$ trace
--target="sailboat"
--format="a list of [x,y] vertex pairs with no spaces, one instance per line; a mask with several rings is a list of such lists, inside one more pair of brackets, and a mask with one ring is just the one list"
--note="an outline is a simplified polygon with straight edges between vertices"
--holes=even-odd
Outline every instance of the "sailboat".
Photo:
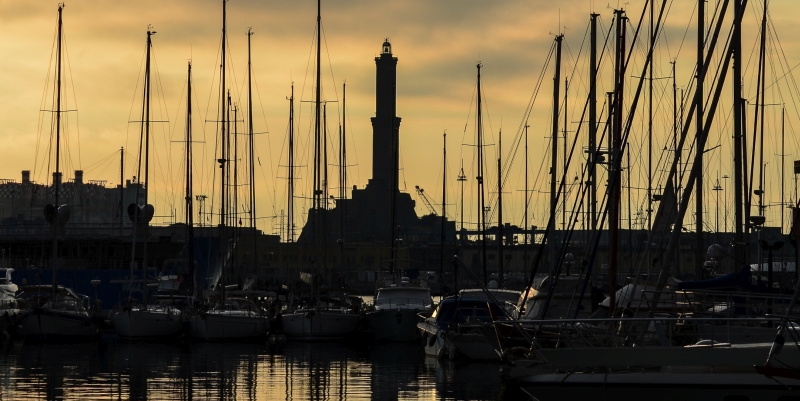
[[28,338],[59,339],[89,339],[97,333],[97,326],[91,317],[87,307],[88,297],[80,296],[70,289],[57,284],[58,232],[68,220],[71,208],[67,205],[59,205],[59,189],[61,181],[60,160],[61,119],[64,112],[61,108],[62,43],[63,35],[62,13],[64,5],[60,4],[58,8],[58,28],[56,62],[56,106],[54,111],[56,132],[55,137],[55,171],[53,175],[54,204],[46,205],[44,213],[53,231],[51,265],[53,276],[52,285],[39,285],[25,288],[25,300],[29,310],[21,317],[20,324],[23,334]]
[[[528,358],[513,361],[514,369],[519,368],[521,375],[511,372],[522,389],[537,398],[597,396],[608,398],[644,398],[655,394],[664,399],[685,397],[688,389],[694,399],[781,399],[800,387],[800,357],[795,333],[784,340],[784,333],[796,331],[794,306],[800,293],[800,287],[796,286],[792,297],[761,293],[744,293],[739,289],[751,284],[749,267],[744,256],[745,246],[741,196],[747,192],[741,184],[743,125],[741,26],[747,2],[735,1],[732,35],[722,49],[714,49],[722,24],[718,18],[709,42],[704,42],[705,20],[701,6],[697,17],[698,29],[697,96],[691,112],[702,116],[703,87],[702,78],[708,70],[715,50],[724,55],[720,61],[722,73],[710,85],[712,94],[705,120],[698,116],[696,151],[701,156],[723,88],[733,88],[735,156],[734,161],[737,197],[736,266],[743,273],[695,281],[691,287],[685,284],[667,285],[676,274],[672,257],[663,258],[654,291],[636,282],[615,292],[612,287],[607,302],[609,318],[600,319],[576,319],[577,310],[564,318],[533,322],[540,328],[538,340],[525,343]],[[653,231],[666,231],[668,239],[666,250],[660,249],[657,253],[675,256],[684,216],[694,189],[703,191],[699,181],[703,171],[702,159],[695,159],[684,184],[677,208],[674,199],[660,203],[656,221],[670,212],[671,230],[655,222]],[[715,284],[732,279],[741,287],[729,292],[702,290],[700,284]],[[672,162],[664,193],[671,194],[679,160],[677,156]],[[622,103],[615,103],[616,135],[621,131]],[[758,334],[761,329],[772,332],[776,339],[773,343],[762,340]],[[657,39],[665,2],[663,2],[655,32],[651,30],[651,41]],[[622,28],[624,10],[615,10],[617,26]],[[652,63],[653,42],[651,42],[644,68]],[[648,316],[636,317],[637,302]],[[682,129],[680,150],[688,132],[688,125]],[[774,361],[785,341],[796,343],[786,348]],[[662,303],[674,305],[671,313],[664,312]],[[545,335],[553,339],[554,347],[541,340]],[[675,298],[682,297],[679,302],[668,302],[671,290]],[[624,44],[624,28],[615,35]],[[641,73],[637,97],[642,85],[646,70]],[[763,23],[765,28],[767,13],[765,2]],[[625,47],[618,45],[620,60]],[[725,84],[725,77],[730,75],[733,82]],[[619,167],[618,154],[614,163]]]
[[[226,289],[224,281],[224,272],[226,263],[232,250],[228,240],[226,227],[225,200],[228,190],[225,179],[228,172],[228,164],[230,148],[224,145],[228,142],[226,125],[229,121],[226,114],[230,107],[225,107],[222,112],[221,133],[222,152],[219,161],[222,168],[222,207],[223,213],[219,227],[221,244],[219,265],[220,275],[218,286],[220,287],[220,297],[209,308],[190,319],[190,331],[193,338],[204,340],[221,340],[251,338],[257,338],[265,336],[269,330],[269,321],[266,311],[249,298],[226,296]],[[221,93],[225,93],[226,29],[226,0],[223,0],[222,58],[221,85]],[[248,99],[248,108],[252,109],[251,82],[250,40],[252,32],[248,29]]]
[[[131,298],[127,306],[115,312],[112,318],[116,334],[125,339],[168,338],[177,336],[181,331],[184,319],[183,311],[178,307],[167,302],[162,304],[156,303],[148,304],[146,294],[148,289],[146,284],[143,291],[145,295],[142,305],[130,305]],[[150,66],[152,43],[152,35],[156,33],[149,28],[147,33],[145,77],[144,82],[143,111],[143,137],[145,160],[145,182],[148,192],[150,188],[149,173],[150,97],[151,71]],[[130,205],[134,212],[134,225],[133,232],[135,237],[136,231],[142,224],[146,225],[151,214],[145,210],[145,213],[140,213],[141,208],[135,204]],[[146,248],[147,244],[145,240],[145,256],[144,267],[146,272]],[[147,193],[145,193],[144,202],[147,207]],[[191,70],[189,70],[189,79],[191,82]],[[146,273],[142,276],[147,277]]]
[[[352,334],[359,328],[362,316],[351,312],[350,308],[334,299],[327,299],[323,300],[319,293],[319,272],[315,272],[314,277],[311,281],[312,289],[316,291],[316,302],[281,316],[281,324],[287,338],[298,340],[315,341],[320,340],[343,339]],[[321,135],[321,122],[320,75],[321,53],[320,49],[321,39],[321,6],[318,0],[316,56],[315,144],[314,183],[314,205],[310,213],[314,213],[318,218],[316,222],[315,239],[318,243],[318,261],[324,260],[319,250],[322,246],[321,242],[325,240],[325,236],[320,234],[319,226],[325,215],[321,204],[327,200],[322,197],[320,162],[321,158],[320,146],[325,146],[325,142]]]

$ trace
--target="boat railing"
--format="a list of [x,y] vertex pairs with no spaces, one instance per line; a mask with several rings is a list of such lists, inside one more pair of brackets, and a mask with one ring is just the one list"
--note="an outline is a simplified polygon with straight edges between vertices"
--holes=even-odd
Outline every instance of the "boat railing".
[[375,309],[428,309],[432,307],[432,300],[409,297],[392,297],[383,299],[377,298],[374,302]]
[[[632,299],[629,305],[625,305],[622,313],[648,312],[653,313],[664,313],[680,317],[746,317],[755,318],[770,314],[784,314],[791,303],[791,296],[786,294],[770,294],[750,292],[738,292],[707,290],[692,290],[664,291],[644,290],[638,298]],[[658,305],[654,302],[658,298]]]
[[11,300],[0,300],[0,310],[16,309],[19,308],[19,304],[17,300],[13,299]]
[[[678,347],[693,346],[728,346],[732,344],[772,342],[783,315],[766,315],[758,317],[696,317],[657,315],[652,317],[633,317],[570,319],[525,320],[496,321],[495,326],[517,326],[527,332],[534,341],[521,343],[520,336],[501,338],[501,333],[513,333],[513,330],[496,329],[501,347],[522,346],[537,349],[560,347],[579,348],[584,347],[617,347],[650,346]],[[800,336],[800,315],[795,314],[790,317],[787,327],[794,337]]]

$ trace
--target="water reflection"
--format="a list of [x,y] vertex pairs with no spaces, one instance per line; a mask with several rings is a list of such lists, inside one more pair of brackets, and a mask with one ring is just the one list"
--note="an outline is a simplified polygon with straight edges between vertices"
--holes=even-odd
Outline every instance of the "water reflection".
[[366,347],[352,347],[336,344],[287,344],[279,354],[262,344],[206,343],[177,345],[120,342],[100,344],[7,344],[0,348],[0,400],[29,398],[50,399],[108,399],[155,400],[181,399],[260,400],[379,400],[433,399],[486,400],[517,399],[505,396],[498,372],[498,365],[473,363],[462,366],[424,356],[421,347],[413,344],[382,344]]

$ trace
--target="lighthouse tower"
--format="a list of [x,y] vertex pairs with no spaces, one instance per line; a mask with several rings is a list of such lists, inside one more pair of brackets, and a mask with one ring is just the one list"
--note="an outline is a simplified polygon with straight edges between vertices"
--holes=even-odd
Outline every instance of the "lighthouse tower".
[[375,117],[371,118],[373,130],[373,158],[372,177],[370,184],[385,190],[387,195],[391,196],[391,191],[397,191],[398,187],[395,179],[399,166],[399,128],[401,119],[396,116],[396,68],[398,59],[392,55],[391,44],[387,38],[383,44],[380,56],[375,57],[376,69],[376,102]]

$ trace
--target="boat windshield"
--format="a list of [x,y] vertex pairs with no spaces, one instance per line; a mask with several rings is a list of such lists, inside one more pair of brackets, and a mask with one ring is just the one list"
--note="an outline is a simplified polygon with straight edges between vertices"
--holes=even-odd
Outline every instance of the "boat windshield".
[[408,306],[415,306],[430,307],[432,304],[432,300],[428,289],[414,289],[398,287],[394,288],[378,290],[374,303],[376,307],[389,306],[389,307],[410,305]]
[[463,323],[469,320],[476,320],[489,323],[497,319],[501,319],[505,316],[500,306],[492,302],[488,302],[484,300],[455,300],[447,302],[442,302],[432,316],[444,329],[452,323]]

